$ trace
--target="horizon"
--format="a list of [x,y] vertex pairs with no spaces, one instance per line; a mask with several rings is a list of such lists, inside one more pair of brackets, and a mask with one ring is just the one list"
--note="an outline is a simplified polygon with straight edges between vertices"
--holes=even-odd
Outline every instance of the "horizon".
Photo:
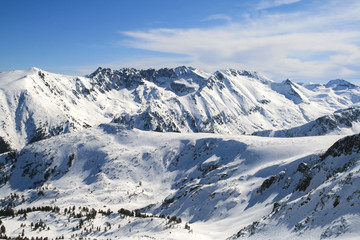
[[335,79],[344,79],[357,85],[360,80],[360,32],[358,28],[360,21],[360,4],[357,0],[341,1],[329,0],[325,2],[298,0],[272,0],[242,1],[228,0],[220,2],[216,1],[165,1],[159,0],[151,2],[140,0],[128,2],[121,2],[110,0],[106,2],[94,0],[73,2],[69,1],[53,2],[42,0],[28,1],[0,1],[0,18],[5,24],[0,29],[4,37],[0,39],[0,71],[5,72],[36,67],[50,72],[68,75],[88,75],[99,67],[115,69],[130,67],[138,69],[158,68],[171,68],[184,65],[194,67],[209,73],[222,69],[231,69],[254,71],[264,74],[274,81],[281,81],[288,78],[296,82],[306,83],[310,82],[319,83]]
[[[212,72],[203,71],[203,70],[193,66],[189,66],[181,65],[183,66],[170,67],[148,68],[141,68],[125,67],[116,69],[104,67],[99,66],[94,70],[90,72],[83,75],[70,74],[53,72],[37,67],[32,67],[25,69],[17,69],[9,71],[4,72],[0,71],[0,73],[6,73],[14,71],[28,71],[32,69],[37,69],[46,72],[54,74],[58,74],[67,76],[80,77],[87,77],[95,72],[100,68],[105,69],[110,69],[114,71],[119,70],[130,68],[128,69],[134,69],[139,71],[153,69],[157,71],[161,69],[173,69],[181,67],[192,68],[198,70],[199,70],[203,73],[209,75],[209,76],[215,74],[216,71],[237,70],[235,71],[247,71],[249,70],[243,69],[235,69],[229,68],[219,69]],[[275,82],[281,82],[289,80],[301,85],[304,84],[324,84],[324,85],[332,81],[336,81],[339,80],[348,82],[352,84],[354,84],[360,87],[360,81],[350,81],[346,79],[339,78],[326,80],[322,82],[309,82],[293,81],[295,80],[289,78],[278,81],[276,81],[270,78],[265,74],[261,72],[257,71],[249,71],[251,72],[257,73]]]

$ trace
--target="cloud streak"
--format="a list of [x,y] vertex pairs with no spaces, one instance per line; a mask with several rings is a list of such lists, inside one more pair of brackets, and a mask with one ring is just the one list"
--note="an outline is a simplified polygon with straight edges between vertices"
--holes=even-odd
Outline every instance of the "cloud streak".
[[230,16],[223,14],[215,14],[211,15],[205,19],[203,20],[208,21],[219,20],[230,21],[228,22],[232,21],[232,18]]
[[[221,68],[226,68],[230,67],[262,71],[279,80],[288,77],[298,80],[323,80],[338,77],[349,77],[360,76],[360,44],[358,39],[360,39],[359,20],[360,4],[355,1],[349,2],[331,1],[325,6],[317,6],[311,11],[298,11],[286,14],[273,14],[263,13],[254,17],[249,17],[237,22],[229,21],[223,25],[206,28],[173,29],[165,28],[152,29],[147,31],[129,31],[121,33],[128,37],[127,41],[121,43],[129,47],[143,49],[157,52],[181,54],[187,56],[190,64],[211,71]],[[288,4],[295,1],[273,1],[274,4]]]
[[292,4],[298,2],[302,1],[300,0],[264,0],[260,2],[257,7],[258,10],[266,9],[270,8],[277,7],[284,5]]

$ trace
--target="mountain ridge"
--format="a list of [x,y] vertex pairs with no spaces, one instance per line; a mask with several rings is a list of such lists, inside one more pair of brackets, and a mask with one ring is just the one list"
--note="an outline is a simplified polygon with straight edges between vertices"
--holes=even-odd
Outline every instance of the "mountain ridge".
[[50,73],[37,68],[0,74],[0,93],[2,101],[0,105],[2,127],[0,131],[0,137],[12,148],[20,149],[28,143],[55,135],[79,130],[107,122],[119,122],[136,128],[153,131],[204,132],[235,134],[248,134],[257,130],[278,129],[300,125],[321,116],[342,108],[358,104],[360,99],[357,95],[360,91],[359,87],[343,90],[333,90],[322,85],[318,93],[289,81],[277,83],[256,72],[230,69],[217,71],[213,74],[207,74],[195,68],[182,66],[177,68],[139,70],[128,68],[113,70],[106,68],[99,68],[86,77],[68,76]]
[[355,107],[353,108],[343,109],[335,111],[332,115],[326,115],[309,122],[303,125],[289,129],[279,130],[275,131],[271,130],[259,131],[251,134],[256,136],[273,137],[294,137],[315,136],[331,134],[348,135],[358,133],[360,128],[360,107]]

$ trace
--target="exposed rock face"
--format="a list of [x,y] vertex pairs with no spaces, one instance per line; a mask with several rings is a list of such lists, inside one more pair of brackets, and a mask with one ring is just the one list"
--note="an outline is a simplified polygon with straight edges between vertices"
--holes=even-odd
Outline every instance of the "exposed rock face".
[[360,153],[360,134],[355,134],[357,135],[348,136],[341,140],[337,142],[326,151],[321,157],[322,160],[330,156],[333,157],[338,157],[344,155],[344,156],[349,155],[356,153]]

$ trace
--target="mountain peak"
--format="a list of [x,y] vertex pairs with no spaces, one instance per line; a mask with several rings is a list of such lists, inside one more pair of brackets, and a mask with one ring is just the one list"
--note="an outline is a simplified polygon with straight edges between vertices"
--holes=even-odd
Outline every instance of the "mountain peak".
[[226,78],[226,76],[231,77],[245,77],[258,80],[263,83],[266,83],[273,82],[265,76],[255,71],[242,70],[238,70],[230,68],[226,69],[221,69],[216,71],[211,75],[214,76],[219,80],[222,80]]
[[39,68],[35,67],[32,67],[27,70],[31,71],[43,71]]
[[182,65],[184,66],[179,66],[174,68],[175,71],[183,72],[187,72],[196,70],[196,68],[190,66],[186,66]]
[[343,79],[336,79],[328,82],[325,86],[328,88],[333,88],[335,90],[342,90],[358,88],[359,87]]
[[[25,70],[15,70],[13,71],[0,73],[0,87],[8,88],[8,87],[16,82],[17,82],[17,88],[22,85],[23,85],[21,82],[19,86],[19,80],[26,80],[28,76],[31,76],[39,73],[44,71],[40,69],[35,67],[32,67]],[[25,81],[20,81],[23,82]]]
[[292,85],[295,83],[290,79],[288,78],[282,82],[284,85]]
[[113,71],[109,68],[106,68],[98,67],[95,71],[88,75],[85,76],[91,78],[92,78],[100,74],[104,74],[106,72]]

